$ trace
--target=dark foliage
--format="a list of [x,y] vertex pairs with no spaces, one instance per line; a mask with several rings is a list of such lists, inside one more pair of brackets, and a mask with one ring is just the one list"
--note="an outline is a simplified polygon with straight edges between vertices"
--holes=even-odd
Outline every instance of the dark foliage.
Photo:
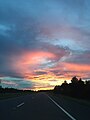
[[54,93],[58,93],[66,95],[77,98],[86,99],[90,100],[90,81],[86,81],[85,84],[80,77],[79,81],[76,76],[72,78],[71,83],[68,84],[65,80],[64,83],[63,82],[61,86],[55,86],[54,91]]
[[13,88],[3,88],[1,85],[1,79],[0,81],[0,93],[15,93],[19,92],[17,93],[22,92],[35,92],[31,90],[21,90]]
[[12,88],[0,88],[0,93],[13,93],[26,92],[34,92],[31,90],[20,90]]

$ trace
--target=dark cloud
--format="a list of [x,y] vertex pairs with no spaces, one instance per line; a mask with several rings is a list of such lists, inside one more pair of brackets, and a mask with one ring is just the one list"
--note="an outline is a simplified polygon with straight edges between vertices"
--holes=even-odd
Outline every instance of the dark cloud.
[[35,72],[36,75],[40,75],[47,74],[47,72],[39,71]]
[[73,63],[81,64],[85,64],[90,65],[90,51],[84,51],[86,52],[82,52],[78,53],[80,52],[72,54],[66,59],[66,62]]

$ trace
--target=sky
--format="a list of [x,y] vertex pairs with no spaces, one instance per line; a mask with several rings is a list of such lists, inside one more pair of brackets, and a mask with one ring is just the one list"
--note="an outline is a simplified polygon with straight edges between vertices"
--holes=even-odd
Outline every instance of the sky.
[[34,89],[32,90],[51,89],[56,85],[60,85],[66,79],[68,83],[74,75],[85,80],[90,80],[90,0],[22,0],[0,0],[0,75],[1,83],[3,87],[11,87],[19,89]]

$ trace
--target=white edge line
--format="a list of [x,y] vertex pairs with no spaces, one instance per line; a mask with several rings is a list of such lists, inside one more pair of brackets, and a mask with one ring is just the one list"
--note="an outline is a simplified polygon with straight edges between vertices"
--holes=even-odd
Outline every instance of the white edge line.
[[58,104],[49,96],[47,95],[48,98],[58,107],[69,117],[73,120],[77,120],[65,110]]
[[18,107],[22,107],[20,106],[24,105],[24,102],[18,105],[16,106]]

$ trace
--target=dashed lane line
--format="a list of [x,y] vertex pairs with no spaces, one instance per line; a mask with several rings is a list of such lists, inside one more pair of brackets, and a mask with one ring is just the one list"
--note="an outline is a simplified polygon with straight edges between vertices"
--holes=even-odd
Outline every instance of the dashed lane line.
[[17,108],[22,107],[20,106],[24,105],[24,102],[22,103],[18,105],[17,104]]

